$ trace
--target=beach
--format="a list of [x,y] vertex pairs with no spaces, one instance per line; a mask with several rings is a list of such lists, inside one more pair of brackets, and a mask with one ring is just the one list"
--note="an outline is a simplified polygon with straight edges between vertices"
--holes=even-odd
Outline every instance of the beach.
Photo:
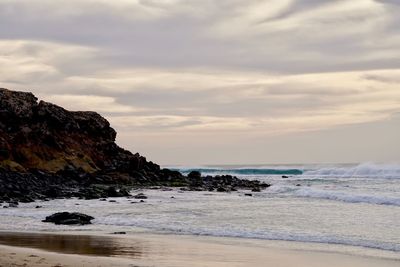
[[[396,194],[399,189],[397,169],[384,172],[374,166],[357,166],[313,169],[298,175],[288,174],[287,179],[274,172],[293,172],[293,169],[284,168],[222,169],[217,171],[231,173],[239,172],[242,178],[259,180],[273,184],[270,188],[259,192],[244,190],[225,192],[192,191],[182,188],[161,187],[150,189],[135,189],[129,192],[134,196],[139,194],[143,199],[139,200],[132,197],[113,197],[87,200],[78,198],[43,200],[27,203],[19,203],[18,207],[9,207],[5,202],[0,209],[0,266],[158,266],[162,267],[211,266],[283,266],[338,266],[343,267],[372,266],[400,266],[400,241],[399,236],[400,200]],[[46,217],[60,211],[79,212],[93,216],[92,225],[58,225],[42,222]]]
[[0,0],[0,267],[362,267],[400,267],[400,16],[400,0],[325,1],[321,0],[225,0],[211,1],[189,0],[130,0],[100,1]]
[[[87,267],[102,266],[159,266],[163,267],[210,266],[218,267],[231,266],[235,267],[250,266],[267,266],[282,267],[297,266],[301,267],[326,266],[356,267],[360,266],[374,267],[399,266],[400,259],[392,259],[376,257],[370,257],[341,253],[299,249],[292,245],[287,248],[285,242],[277,242],[261,240],[230,238],[148,234],[124,235],[108,235],[88,232],[86,233],[61,234],[47,233],[1,233],[10,237],[10,241],[1,241],[2,244],[12,244],[20,246],[10,246],[0,245],[0,266],[20,266],[51,267],[83,266]],[[110,251],[104,250],[104,246],[97,252],[96,247],[101,240],[107,245]],[[19,243],[22,236],[26,238],[37,239],[38,242]],[[74,243],[68,241],[81,239],[81,242]]]

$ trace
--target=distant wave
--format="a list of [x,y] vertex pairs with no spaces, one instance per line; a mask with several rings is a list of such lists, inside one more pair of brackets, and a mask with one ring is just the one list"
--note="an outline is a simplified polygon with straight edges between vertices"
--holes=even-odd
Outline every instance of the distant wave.
[[185,174],[187,174],[192,171],[198,171],[205,175],[219,175],[223,174],[240,175],[288,175],[322,177],[347,178],[357,177],[372,178],[400,178],[400,165],[396,164],[385,164],[364,163],[357,165],[312,165],[294,166],[292,165],[275,167],[274,165],[262,167],[185,167],[172,167],[171,169],[180,171]]
[[189,173],[192,171],[198,171],[202,173],[203,174],[222,174],[245,175],[299,175],[303,174],[303,171],[299,169],[279,169],[265,168],[267,169],[261,168],[234,168],[230,169],[228,168],[224,169],[216,168],[192,168],[182,169],[174,168],[174,170],[177,170],[185,174]]

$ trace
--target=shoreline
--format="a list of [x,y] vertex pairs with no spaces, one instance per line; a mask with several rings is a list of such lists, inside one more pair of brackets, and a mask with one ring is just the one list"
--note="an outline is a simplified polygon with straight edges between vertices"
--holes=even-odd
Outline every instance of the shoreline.
[[[333,250],[322,251],[312,244],[304,244],[300,242],[275,241],[235,238],[163,234],[138,233],[123,235],[116,235],[99,232],[84,231],[80,232],[20,232],[0,231],[3,237],[9,235],[11,240],[15,241],[13,246],[9,245],[11,241],[5,242],[0,242],[0,266],[35,266],[39,267],[56,266],[147,266],[174,267],[195,266],[261,266],[265,266],[266,261],[273,266],[324,266],[331,267],[335,266],[348,267],[364,266],[371,267],[398,266],[400,257],[388,258],[358,255],[340,252]],[[40,240],[39,245],[30,243],[34,239]],[[26,238],[15,242],[18,235]]]

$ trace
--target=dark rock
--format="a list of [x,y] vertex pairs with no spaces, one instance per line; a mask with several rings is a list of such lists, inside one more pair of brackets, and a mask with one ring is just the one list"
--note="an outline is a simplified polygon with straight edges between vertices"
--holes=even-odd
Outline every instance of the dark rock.
[[282,178],[289,178],[289,176],[283,175]]
[[129,189],[128,191],[126,188],[121,188],[118,193],[119,193],[119,196],[122,197],[129,197],[130,195]]
[[9,208],[18,208],[18,203],[14,202],[10,203],[8,205]]
[[43,207],[39,205],[34,208],[38,209]]
[[0,88],[0,201],[7,201],[31,202],[38,199],[42,200],[77,197],[83,199],[97,199],[111,197],[130,197],[129,191],[130,187],[175,187],[193,190],[216,190],[223,193],[240,189],[267,188],[269,184],[263,184],[258,181],[249,181],[229,175],[211,176],[202,176],[200,172],[194,171],[185,176],[176,170],[162,169],[156,164],[137,153],[134,154],[120,147],[115,143],[116,133],[107,120],[94,112],[72,112],[53,104],[38,100],[32,93],[18,92]]
[[[108,121],[95,112],[76,112],[68,111],[56,105],[38,100],[32,93],[18,92],[0,88],[0,123],[5,127],[0,127],[0,166],[9,171],[28,171],[32,169],[68,177],[77,180],[86,179],[85,174],[102,173],[111,173],[111,179],[116,183],[135,183],[135,178],[128,175],[134,171],[145,171],[161,178],[160,167],[138,154],[134,154],[117,146],[115,142],[116,132],[110,125]],[[129,176],[120,175],[124,173]]]
[[118,197],[119,195],[115,187],[109,187],[106,192],[108,197]]
[[122,235],[120,234],[125,234],[127,233],[122,231],[120,232],[114,232],[111,234]]
[[248,196],[252,196],[254,195],[250,193],[246,193],[243,195]]
[[133,197],[136,199],[147,199],[148,197],[142,193],[140,193],[136,195]]
[[45,222],[51,222],[59,225],[60,224],[69,225],[74,224],[83,225],[87,224],[91,224],[91,220],[95,219],[91,216],[85,214],[79,213],[59,212],[61,213],[56,213],[52,215],[46,217],[46,219],[42,221]]
[[197,179],[201,178],[201,173],[198,171],[192,171],[188,174],[188,178],[193,179]]

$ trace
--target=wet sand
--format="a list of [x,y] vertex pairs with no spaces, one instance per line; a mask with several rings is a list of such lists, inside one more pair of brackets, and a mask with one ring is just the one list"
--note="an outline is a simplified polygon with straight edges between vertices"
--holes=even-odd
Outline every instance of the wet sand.
[[346,267],[394,267],[400,266],[400,257],[392,259],[352,255],[330,252],[321,252],[272,246],[270,241],[228,238],[164,235],[147,234],[125,235],[111,235],[87,233],[73,234],[25,233],[8,233],[0,232],[0,267],[17,266],[57,267],[78,266],[90,267],[95,266],[154,266],[167,267],[208,266],[223,267],[227,266],[236,267],[252,266],[257,267],[265,266],[278,267],[301,266],[314,267],[320,266],[331,267],[335,266]]

